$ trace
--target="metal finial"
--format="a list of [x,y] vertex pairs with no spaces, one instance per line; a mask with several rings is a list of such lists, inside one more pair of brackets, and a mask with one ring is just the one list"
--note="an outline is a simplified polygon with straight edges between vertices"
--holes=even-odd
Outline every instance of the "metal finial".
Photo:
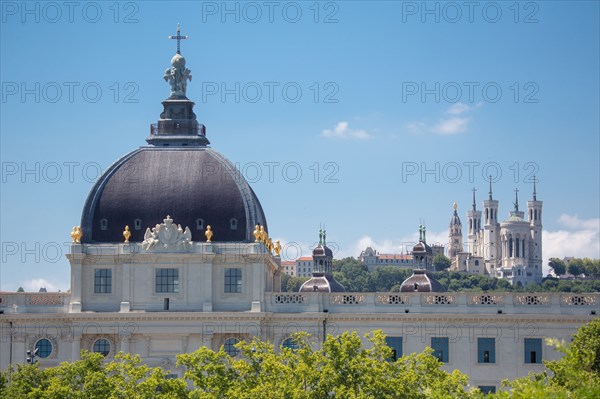
[[473,211],[476,211],[476,207],[475,192],[477,191],[475,187],[472,189],[473,195],[473,200],[472,205]]
[[533,200],[536,201],[537,201],[536,190],[536,177],[534,174],[533,179]]
[[518,206],[518,193],[519,189],[517,188],[513,191],[515,191],[515,201],[514,205],[515,207],[515,211],[517,212],[519,211]]
[[188,36],[184,35],[183,37],[180,33],[180,25],[178,22],[177,29],[177,35],[175,36],[168,36],[169,39],[173,39],[177,40],[177,54],[181,54],[180,51],[180,40],[183,40],[188,39]]
[[489,200],[490,200],[494,199],[492,197],[492,177],[493,176],[489,175]]

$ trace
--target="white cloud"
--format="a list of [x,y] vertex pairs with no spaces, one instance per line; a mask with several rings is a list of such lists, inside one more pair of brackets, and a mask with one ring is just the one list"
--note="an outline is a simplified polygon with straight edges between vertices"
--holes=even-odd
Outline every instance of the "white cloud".
[[433,132],[444,135],[450,135],[465,132],[468,128],[469,123],[472,118],[456,117],[451,117],[453,118],[441,119],[432,129]]
[[469,111],[473,108],[463,103],[456,103],[451,106],[446,112],[447,114],[454,115],[459,115]]
[[366,131],[360,130],[350,129],[348,122],[344,121],[339,121],[336,125],[333,130],[329,129],[323,130],[322,135],[324,137],[348,139],[346,138],[366,139],[371,137]]
[[596,258],[600,258],[600,218],[585,219],[579,219],[578,215],[561,214],[557,222],[564,228],[556,231],[543,230],[542,240],[544,263],[546,267],[549,258],[555,257],[560,258],[571,256],[581,258],[587,257]]
[[434,125],[419,121],[409,123],[405,127],[412,133],[433,133],[443,135],[451,135],[461,133],[467,131],[472,120],[472,118],[464,115],[470,113],[481,106],[481,102],[473,106],[462,103],[457,103],[450,106],[444,113],[449,117],[443,117]]
[[32,292],[38,292],[41,287],[45,288],[49,292],[54,292],[58,291],[58,288],[47,280],[42,278],[34,279],[27,280],[23,283],[22,287],[23,287],[25,291]]
[[600,231],[600,218],[596,218],[585,220],[579,219],[578,215],[573,216],[566,214],[561,214],[558,220],[558,222],[567,228],[576,229],[583,229],[587,230]]

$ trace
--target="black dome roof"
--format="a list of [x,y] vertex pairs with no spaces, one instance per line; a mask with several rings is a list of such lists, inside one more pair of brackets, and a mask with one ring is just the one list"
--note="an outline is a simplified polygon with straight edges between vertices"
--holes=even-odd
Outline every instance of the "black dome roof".
[[146,228],[160,224],[167,215],[184,228],[189,226],[194,241],[205,241],[204,232],[207,225],[211,225],[215,242],[254,242],[252,234],[256,223],[267,227],[266,219],[259,201],[254,192],[232,163],[215,150],[207,147],[142,147],[124,156],[110,167],[92,188],[84,206],[81,223],[84,243],[103,242],[123,242],[123,229],[128,224],[132,233],[130,241],[143,241]]
[[442,284],[428,274],[425,270],[421,269],[414,269],[413,274],[402,283],[400,289],[401,292],[446,292],[446,290]]

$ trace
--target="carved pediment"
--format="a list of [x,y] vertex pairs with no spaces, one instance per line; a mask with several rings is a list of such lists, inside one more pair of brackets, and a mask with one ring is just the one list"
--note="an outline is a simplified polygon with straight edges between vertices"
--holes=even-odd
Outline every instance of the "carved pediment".
[[157,224],[153,229],[147,228],[144,237],[142,244],[143,249],[147,251],[152,250],[156,251],[167,250],[189,250],[192,246],[192,240],[190,228],[186,227],[184,231],[180,225],[175,224],[168,214],[161,224]]

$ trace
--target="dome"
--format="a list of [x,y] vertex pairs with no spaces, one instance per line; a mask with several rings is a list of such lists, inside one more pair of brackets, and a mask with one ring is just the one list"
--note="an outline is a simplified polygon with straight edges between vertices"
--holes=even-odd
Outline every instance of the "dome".
[[413,274],[402,283],[400,288],[400,292],[446,292],[446,289],[436,280],[428,275],[426,271],[422,269],[414,269]]
[[205,226],[210,225],[214,233],[214,242],[254,242],[253,231],[256,223],[267,227],[266,219],[260,203],[254,192],[232,163],[218,152],[208,147],[142,147],[124,156],[110,167],[99,179],[92,189],[84,206],[81,223],[84,243],[123,242],[122,232],[127,224],[130,228],[132,241],[143,241],[146,228],[153,227],[169,215],[177,225],[190,228],[193,241],[204,241]]
[[333,253],[331,249],[325,245],[324,247],[322,244],[318,244],[314,249],[312,253],[313,257],[325,256],[332,257],[333,257]]
[[345,288],[335,280],[331,274],[327,273],[313,273],[313,276],[300,287],[299,292],[345,292]]
[[422,241],[420,241],[414,246],[412,252],[415,253],[432,253],[432,250],[430,246],[424,242]]

